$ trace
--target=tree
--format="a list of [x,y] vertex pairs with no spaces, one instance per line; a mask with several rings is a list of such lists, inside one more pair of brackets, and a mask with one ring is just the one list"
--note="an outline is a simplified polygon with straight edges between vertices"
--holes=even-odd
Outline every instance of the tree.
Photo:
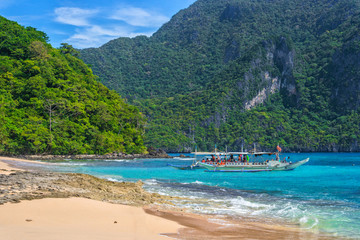
[[65,43],[61,43],[61,45],[60,50],[62,54],[69,54],[75,57],[79,57],[80,56],[80,52],[73,48],[73,46],[69,44]]

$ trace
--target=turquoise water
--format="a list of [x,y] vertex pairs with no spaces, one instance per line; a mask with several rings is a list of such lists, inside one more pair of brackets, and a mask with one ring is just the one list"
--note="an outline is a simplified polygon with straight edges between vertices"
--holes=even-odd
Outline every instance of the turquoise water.
[[247,173],[216,173],[206,172],[202,169],[187,171],[178,170],[167,166],[167,163],[178,164],[191,164],[194,158],[152,159],[89,161],[71,161],[60,163],[54,169],[58,171],[85,173],[115,181],[134,181],[141,180],[145,183],[144,188],[152,192],[157,192],[162,194],[189,197],[191,201],[178,200],[177,204],[190,208],[195,212],[228,215],[241,219],[245,217],[264,219],[270,222],[276,220],[285,221],[291,224],[296,224],[303,228],[316,232],[325,232],[337,236],[347,236],[360,239],[360,154],[346,153],[304,153],[300,154],[283,154],[290,157],[293,162],[310,157],[310,162],[292,171],[282,171]]

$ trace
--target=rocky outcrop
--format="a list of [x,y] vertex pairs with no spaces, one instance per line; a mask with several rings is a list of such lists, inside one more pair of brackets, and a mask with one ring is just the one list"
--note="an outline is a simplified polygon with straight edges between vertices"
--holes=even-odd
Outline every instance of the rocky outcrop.
[[269,87],[265,88],[264,88],[259,92],[257,96],[250,100],[245,103],[245,108],[246,110],[250,110],[251,108],[255,107],[260,104],[264,103],[264,102],[268,97],[269,95],[273,94],[279,90],[280,88],[280,82],[278,78],[276,77],[271,79],[268,72],[265,72],[264,77],[267,80],[265,81],[271,82],[271,85]]
[[154,193],[147,193],[142,187],[143,183],[139,181],[135,183],[127,182],[114,182],[84,174],[64,173],[29,172],[19,172],[21,171],[7,175],[0,174],[0,204],[11,202],[18,202],[22,200],[27,200],[47,198],[55,198],[80,197],[109,202],[114,203],[133,205],[145,205],[153,203],[164,203],[171,204],[170,200],[174,198]]
[[[271,41],[271,40],[263,42],[263,46],[266,52],[266,59],[259,59],[254,60],[249,71],[245,74],[244,78],[248,83],[249,86],[257,76],[253,75],[256,71],[260,72],[261,83],[257,85],[265,85],[265,87],[259,89],[258,94],[254,97],[245,102],[244,107],[247,110],[255,107],[265,102],[266,99],[271,95],[282,90],[285,94],[286,97],[296,97],[297,91],[296,92],[295,80],[293,75],[295,51],[290,48],[284,37],[280,37],[277,42]],[[279,70],[279,75],[272,76],[268,71],[263,71],[263,69],[267,67],[274,68]]]
[[289,45],[286,41],[286,37],[280,37],[279,41],[276,45],[276,47],[274,53],[274,62],[277,67],[280,71],[282,76],[278,76],[281,78],[281,87],[287,90],[288,95],[296,95],[296,91],[295,80],[293,74],[294,65],[295,51],[291,49]]

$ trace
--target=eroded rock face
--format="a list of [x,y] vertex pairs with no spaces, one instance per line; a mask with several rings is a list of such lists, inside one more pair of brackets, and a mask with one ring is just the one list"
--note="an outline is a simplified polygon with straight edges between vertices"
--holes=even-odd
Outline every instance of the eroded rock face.
[[11,202],[18,202],[22,200],[28,200],[46,198],[54,198],[81,197],[115,203],[134,205],[145,205],[153,203],[170,203],[172,197],[162,196],[156,193],[148,193],[142,188],[143,184],[141,181],[135,183],[127,182],[113,182],[91,176],[86,174],[66,173],[34,172],[17,172],[9,175],[0,175],[0,204]]
[[[277,43],[271,40],[263,42],[263,46],[266,52],[266,60],[258,58],[252,61],[251,67],[244,77],[245,81],[247,81],[249,86],[253,82],[256,77],[255,72],[260,72],[261,83],[264,87],[259,90],[257,95],[245,102],[244,107],[247,111],[248,110],[262,103],[271,95],[281,90],[287,98],[289,98],[296,102],[297,94],[294,76],[293,75],[295,51],[289,47],[284,37],[280,37]],[[262,70],[267,68],[266,66],[279,69],[279,75],[272,75],[267,71]]]
[[281,87],[286,89],[287,90],[289,95],[295,95],[296,93],[295,80],[293,74],[294,65],[295,51],[291,49],[290,48],[286,42],[286,39],[283,37],[281,37],[278,44],[276,46],[274,53],[274,62],[281,72],[281,83]]

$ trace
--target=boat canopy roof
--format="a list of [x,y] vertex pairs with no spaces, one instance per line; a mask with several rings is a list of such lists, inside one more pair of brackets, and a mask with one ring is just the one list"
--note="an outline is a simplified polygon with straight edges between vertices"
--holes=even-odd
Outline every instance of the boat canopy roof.
[[197,155],[220,155],[218,154],[225,155],[231,155],[229,154],[238,155],[273,155],[276,153],[274,152],[192,152],[192,154]]

